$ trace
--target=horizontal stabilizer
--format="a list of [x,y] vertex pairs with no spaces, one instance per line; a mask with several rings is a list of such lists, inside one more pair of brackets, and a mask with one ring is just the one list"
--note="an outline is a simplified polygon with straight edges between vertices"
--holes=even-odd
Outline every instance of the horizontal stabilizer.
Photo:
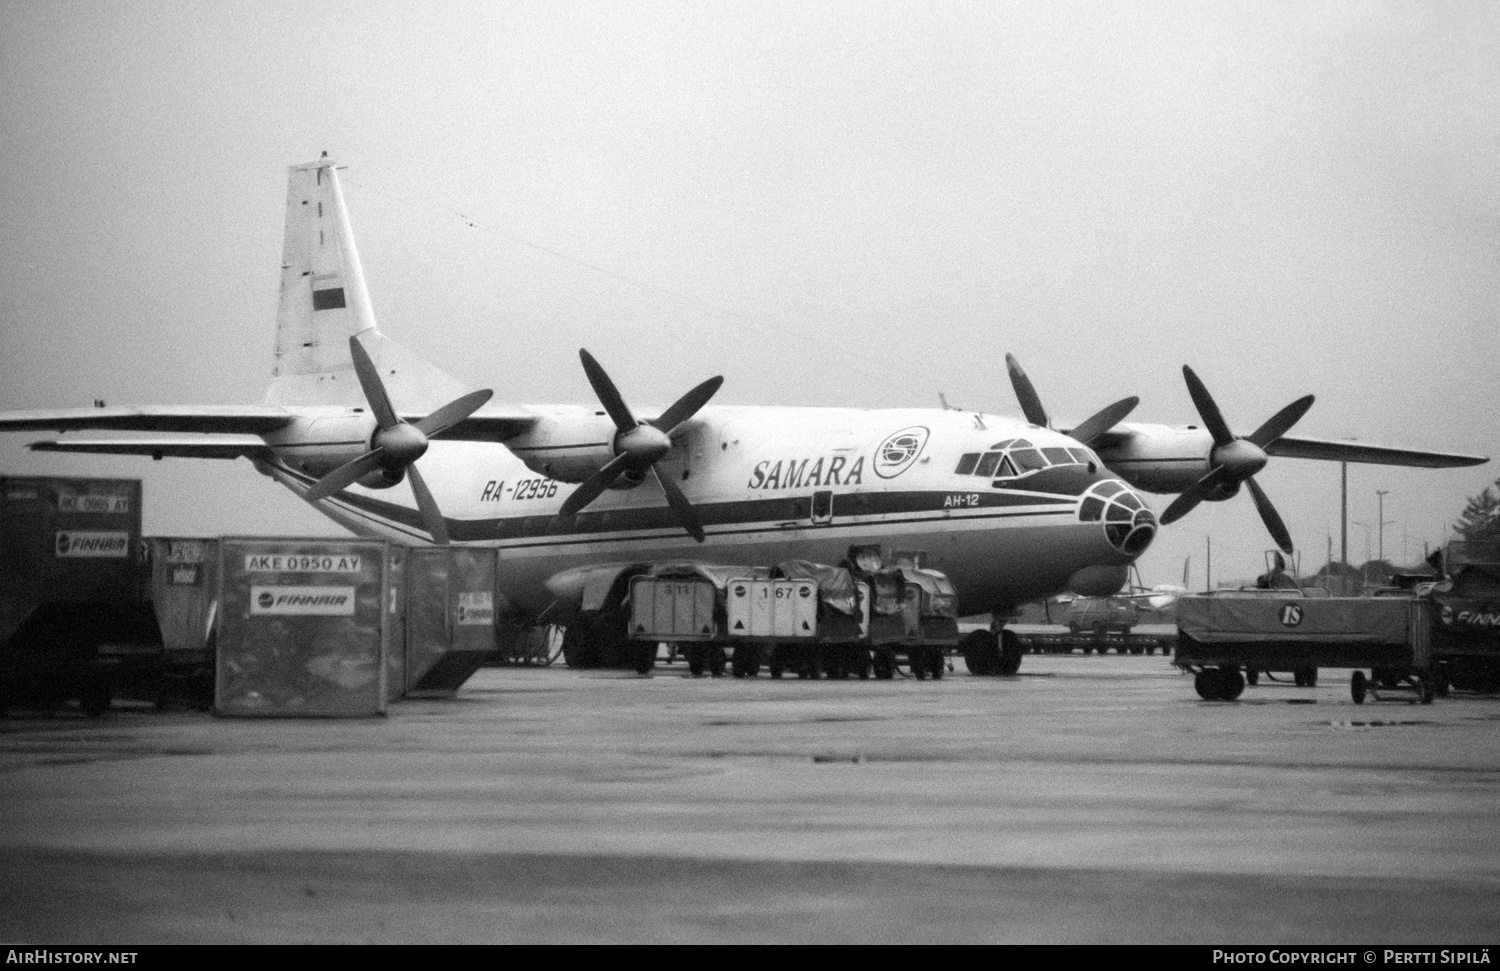
[[1372,445],[1343,441],[1333,441],[1287,436],[1283,436],[1266,447],[1265,451],[1272,456],[1294,458],[1426,468],[1441,468],[1475,466],[1489,461],[1487,457],[1457,453],[1447,453]]
[[233,459],[241,457],[259,458],[270,456],[270,450],[257,435],[225,435],[169,439],[102,439],[34,442],[28,446],[31,451],[145,456],[158,459],[167,457],[180,458]]

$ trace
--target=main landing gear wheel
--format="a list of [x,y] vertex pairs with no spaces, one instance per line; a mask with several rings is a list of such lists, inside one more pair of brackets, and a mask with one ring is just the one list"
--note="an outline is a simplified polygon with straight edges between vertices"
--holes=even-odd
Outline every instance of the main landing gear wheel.
[[1001,664],[1001,650],[997,639],[992,632],[985,630],[975,630],[964,637],[959,646],[968,671],[971,675],[984,676],[1000,673]]
[[1010,677],[1016,675],[1022,662],[1023,651],[1019,636],[1013,631],[1002,629],[999,634],[999,659],[996,673],[1002,676]]

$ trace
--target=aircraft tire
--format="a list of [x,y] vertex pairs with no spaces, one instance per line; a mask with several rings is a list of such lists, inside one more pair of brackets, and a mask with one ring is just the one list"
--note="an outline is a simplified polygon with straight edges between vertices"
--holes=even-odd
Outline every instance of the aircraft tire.
[[80,701],[80,707],[87,716],[94,718],[101,716],[109,709],[111,701],[111,690],[108,682],[101,679],[91,679],[82,686]]
[[593,668],[598,666],[597,653],[590,636],[589,623],[581,617],[576,623],[566,626],[564,633],[562,653],[566,667],[577,669]]
[[998,673],[1000,662],[1000,651],[994,634],[986,630],[975,630],[966,635],[960,643],[959,648],[969,674],[977,676],[986,676]]
[[1001,676],[1010,677],[1017,674],[1022,663],[1023,652],[1019,636],[1012,631],[1003,629],[999,632],[998,645],[998,656],[995,673]]

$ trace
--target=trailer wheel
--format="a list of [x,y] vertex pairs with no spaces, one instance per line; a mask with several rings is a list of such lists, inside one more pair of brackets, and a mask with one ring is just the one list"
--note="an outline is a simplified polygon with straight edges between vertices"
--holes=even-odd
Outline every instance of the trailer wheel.
[[707,655],[707,664],[710,675],[716,678],[722,677],[726,669],[726,659],[723,647],[717,644],[700,645],[700,649]]
[[874,677],[881,680],[893,680],[895,672],[895,663],[893,651],[888,647],[877,647],[874,651],[873,666]]
[[943,677],[946,663],[946,654],[941,648],[929,647],[926,648],[932,680],[938,680]]
[[654,668],[657,655],[658,647],[655,641],[649,642],[636,642],[633,647],[633,659],[635,671],[639,674],[646,675]]
[[1219,688],[1216,670],[1205,669],[1197,672],[1194,679],[1194,688],[1201,698],[1205,700],[1219,700]]
[[1222,678],[1222,700],[1232,701],[1241,696],[1245,687],[1245,680],[1239,670],[1224,668],[1220,670]]
[[1432,704],[1436,696],[1436,690],[1434,685],[1430,679],[1422,678],[1420,681],[1420,702],[1425,705]]
[[1253,686],[1258,685],[1260,672],[1255,669],[1248,669],[1245,673],[1245,677],[1248,685]]
[[1356,705],[1364,703],[1367,692],[1367,680],[1363,671],[1357,670],[1351,675],[1350,688],[1351,698]]
[[682,647],[682,652],[686,659],[690,673],[694,677],[699,677],[703,675],[705,667],[704,647],[700,644],[688,644]]

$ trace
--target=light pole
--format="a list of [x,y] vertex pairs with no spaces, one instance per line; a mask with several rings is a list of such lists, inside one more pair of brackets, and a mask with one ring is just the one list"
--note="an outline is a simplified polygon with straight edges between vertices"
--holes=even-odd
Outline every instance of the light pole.
[[1383,513],[1383,503],[1384,497],[1390,490],[1376,490],[1378,501],[1378,531],[1379,535],[1378,548],[1378,558],[1380,562],[1384,563],[1383,546],[1383,539],[1384,527],[1388,522],[1384,520]]

